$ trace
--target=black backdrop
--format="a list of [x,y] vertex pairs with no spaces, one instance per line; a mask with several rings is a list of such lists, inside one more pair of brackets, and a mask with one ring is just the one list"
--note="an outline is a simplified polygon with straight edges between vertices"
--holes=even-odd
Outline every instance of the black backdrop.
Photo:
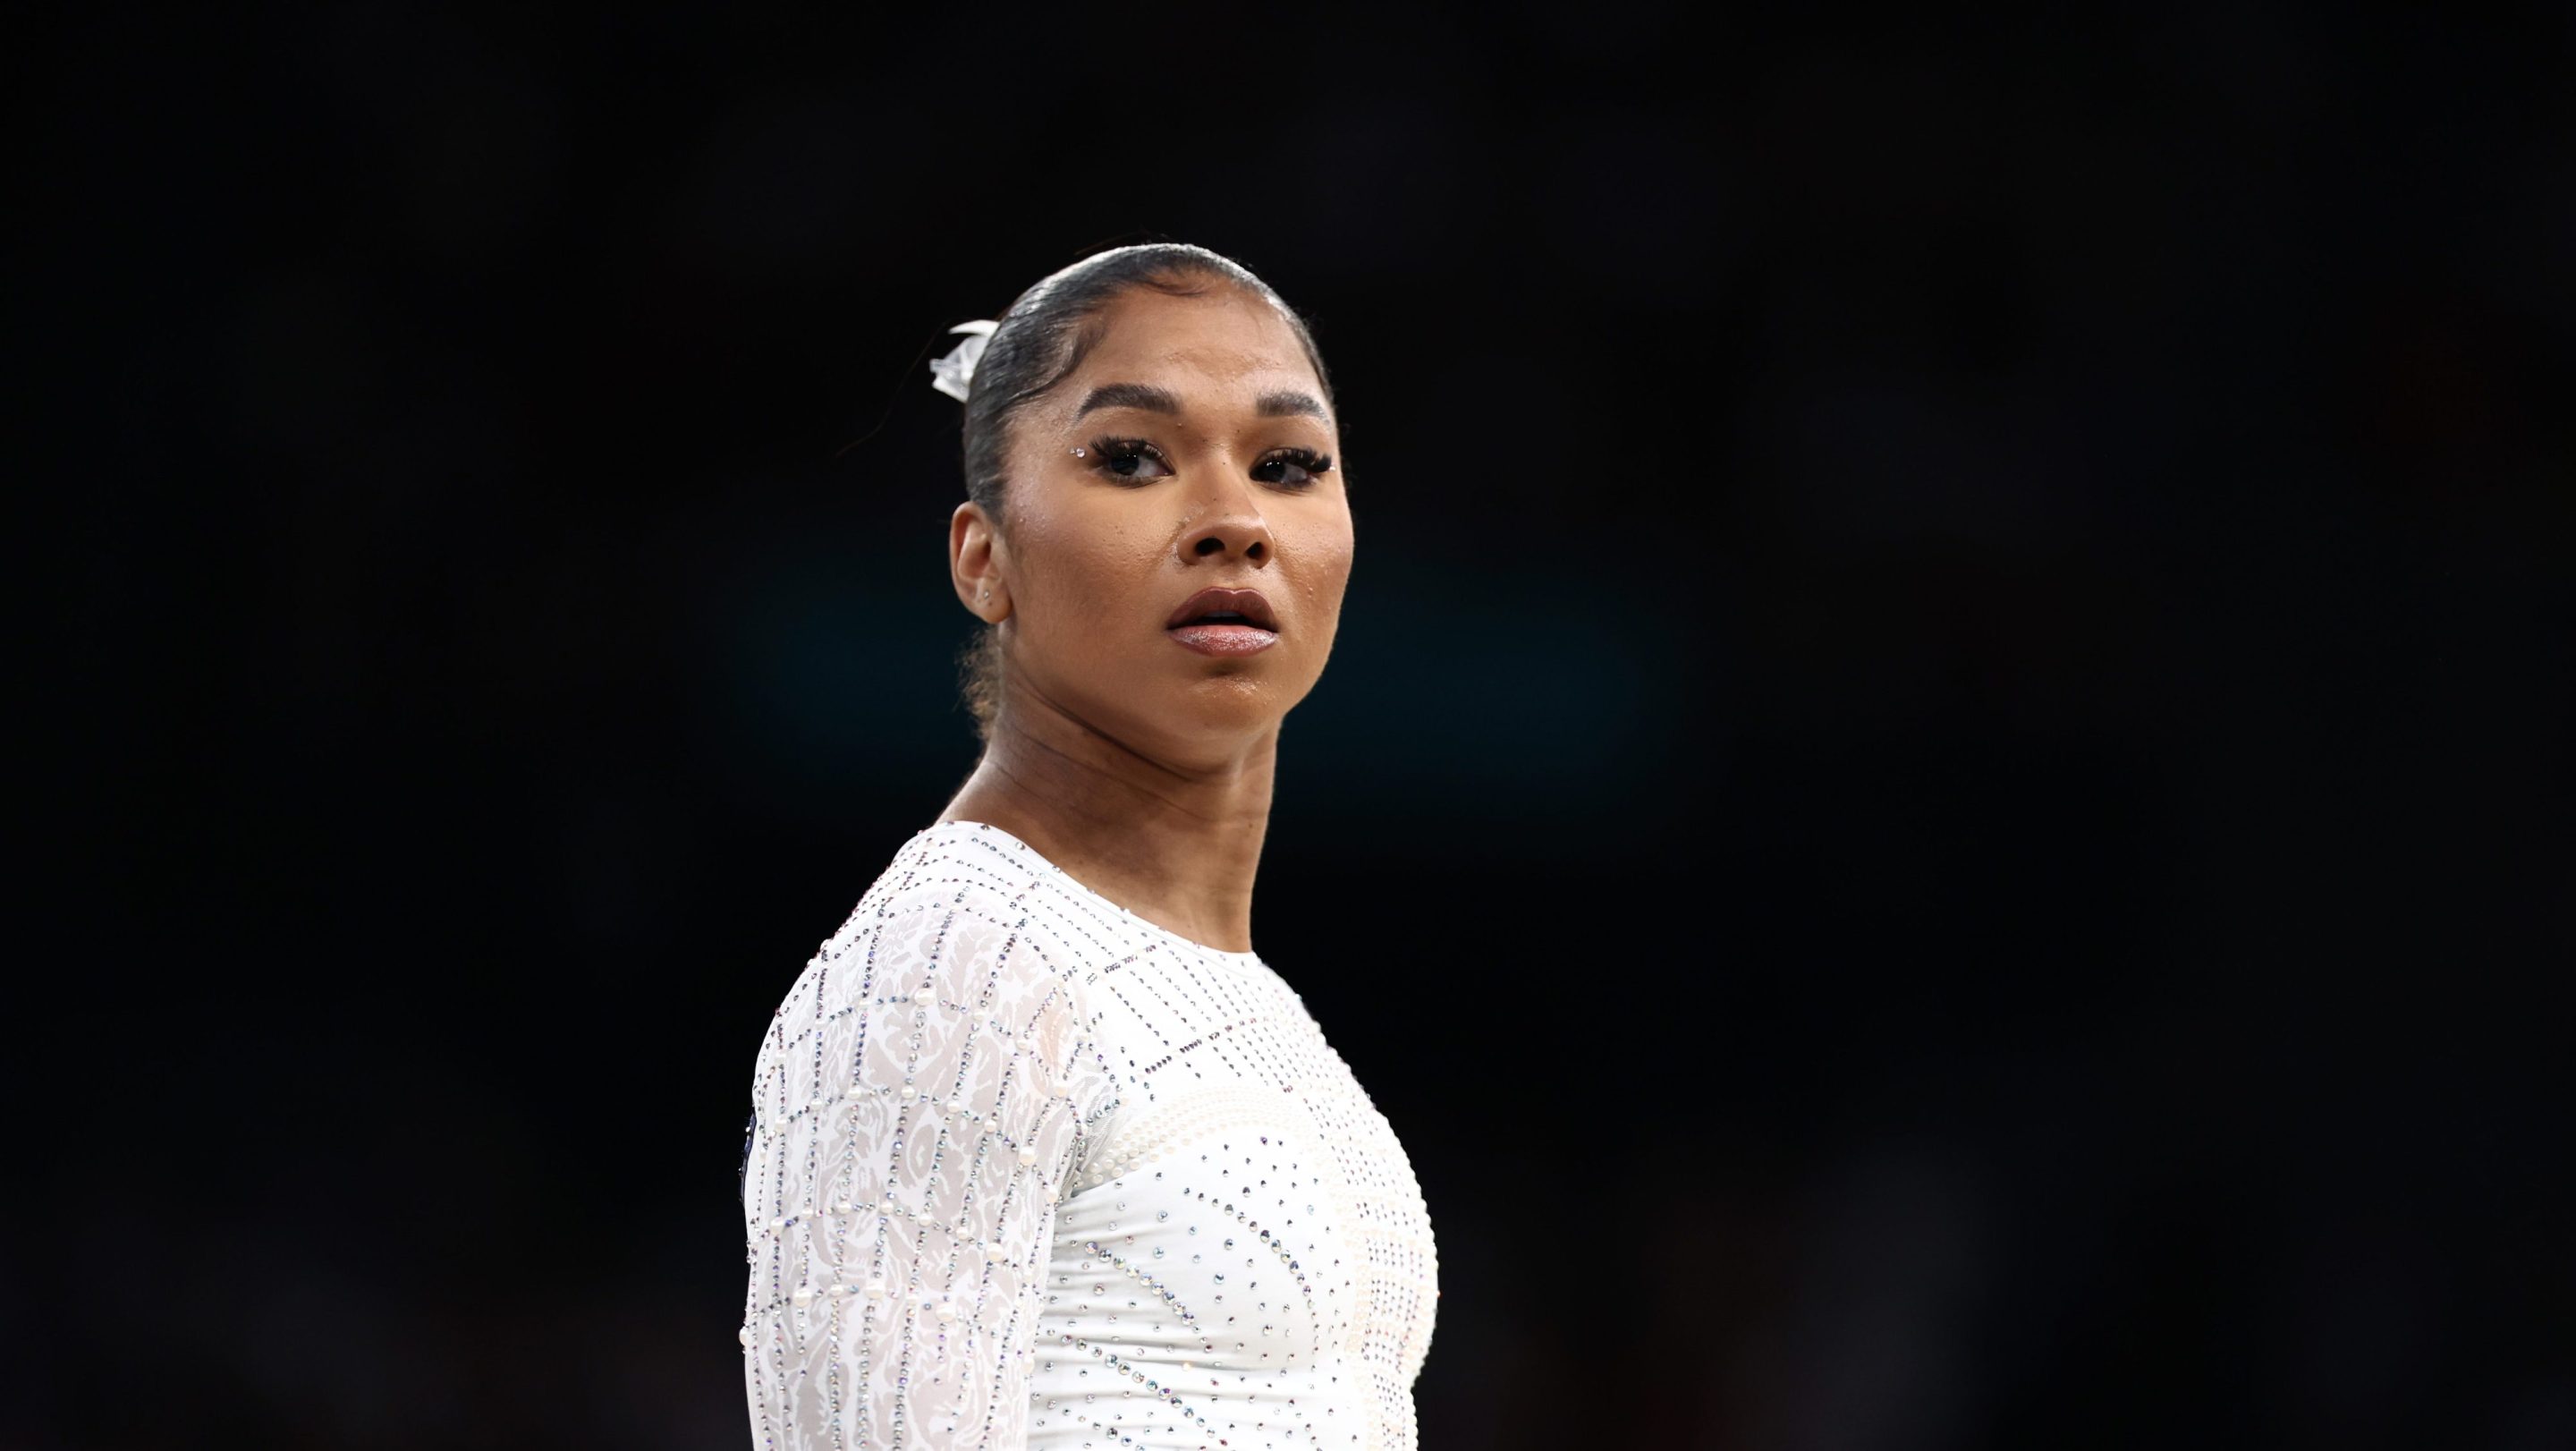
[[811,947],[973,764],[940,543],[957,486],[954,404],[926,385],[946,330],[1097,245],[1169,236],[1235,254],[1308,312],[1337,375],[1361,549],[1334,664],[1288,725],[1255,931],[1411,1145],[1440,1237],[1445,1296],[1420,1398],[1427,1447],[2563,1446],[2576,1440],[2576,1253],[2569,1171],[2571,548],[2576,548],[2576,113],[2567,18],[2222,2],[2105,18],[2050,10],[1970,20],[1804,6],[1795,22],[1629,4],[1004,14],[968,7],[55,9],[9,21],[13,494],[23,504],[22,921],[0,1441],[16,1447],[741,1445],[737,1153],[757,1035]]

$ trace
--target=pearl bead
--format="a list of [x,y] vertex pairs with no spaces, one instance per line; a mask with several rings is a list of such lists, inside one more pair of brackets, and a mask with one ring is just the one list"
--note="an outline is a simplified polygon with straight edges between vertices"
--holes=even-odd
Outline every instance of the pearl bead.
[[916,991],[913,995],[913,999],[917,1006],[929,1007],[936,1001],[935,991],[927,986]]

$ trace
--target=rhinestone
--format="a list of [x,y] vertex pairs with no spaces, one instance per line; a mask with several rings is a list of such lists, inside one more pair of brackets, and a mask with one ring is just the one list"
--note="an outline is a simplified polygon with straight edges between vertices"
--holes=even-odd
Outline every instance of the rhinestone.
[[[1285,985],[1251,954],[1215,954],[1086,889],[999,827],[948,821],[916,836],[778,1009],[755,1065],[754,1142],[764,1157],[744,1178],[750,1306],[776,1306],[738,1327],[746,1353],[820,1354],[882,1367],[894,1408],[788,1374],[758,1394],[779,1398],[753,1415],[805,1441],[889,1411],[906,1445],[958,1438],[1010,1445],[1047,1427],[1073,1431],[1083,1402],[1143,1392],[1179,1414],[1165,1424],[1094,1427],[1103,1446],[1176,1436],[1211,1444],[1242,1401],[1297,1406],[1301,1443],[1319,1445],[1410,1417],[1409,1385],[1439,1302],[1433,1236],[1403,1149]],[[1066,1375],[1028,1405],[956,1398],[1005,1323],[1076,1351]],[[1146,1105],[1225,1126],[1204,1153],[1146,1145],[1116,1107]],[[1312,1129],[1348,1175],[1349,1200],[1289,1201],[1320,1188],[1300,1134]],[[1269,1340],[1293,1322],[1314,1328],[1322,1345],[1365,1345],[1361,1362],[1309,1361]],[[1026,1233],[1083,1223],[1099,1248],[1061,1271]],[[1172,1228],[1222,1246],[1212,1260],[1151,1232]],[[1183,1338],[1146,1354],[1147,1326],[1178,1324]],[[793,1101],[785,1088],[813,1066],[833,1074]],[[1301,1106],[1235,1097],[1250,1089],[1293,1096]],[[1241,1376],[1196,1359],[1239,1353]],[[803,1219],[809,1233],[790,1246],[782,1231]],[[898,1103],[880,1122],[866,1101]],[[1060,1177],[1078,1162],[1083,1193]],[[1189,1361],[1159,1359],[1193,1341]],[[1258,1154],[1219,1143],[1251,1138]]]

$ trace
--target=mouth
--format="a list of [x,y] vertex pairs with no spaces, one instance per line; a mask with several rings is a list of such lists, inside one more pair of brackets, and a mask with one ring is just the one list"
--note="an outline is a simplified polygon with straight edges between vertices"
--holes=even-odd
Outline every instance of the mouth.
[[1166,631],[1176,643],[1201,655],[1222,656],[1250,655],[1266,649],[1278,642],[1277,621],[1266,599],[1257,590],[1220,588],[1203,589],[1182,602],[1167,620]]
[[1266,599],[1257,589],[1214,587],[1197,592],[1181,603],[1167,619],[1166,628],[1176,630],[1188,627],[1213,626],[1249,627],[1275,635],[1278,631],[1277,620]]

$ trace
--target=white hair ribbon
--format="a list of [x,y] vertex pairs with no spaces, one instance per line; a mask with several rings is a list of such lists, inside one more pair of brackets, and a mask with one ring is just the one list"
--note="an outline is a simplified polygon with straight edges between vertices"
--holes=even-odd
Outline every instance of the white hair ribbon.
[[999,324],[993,320],[978,320],[960,324],[950,329],[951,333],[967,335],[946,355],[930,362],[934,388],[962,402],[966,400],[973,373],[992,333]]

